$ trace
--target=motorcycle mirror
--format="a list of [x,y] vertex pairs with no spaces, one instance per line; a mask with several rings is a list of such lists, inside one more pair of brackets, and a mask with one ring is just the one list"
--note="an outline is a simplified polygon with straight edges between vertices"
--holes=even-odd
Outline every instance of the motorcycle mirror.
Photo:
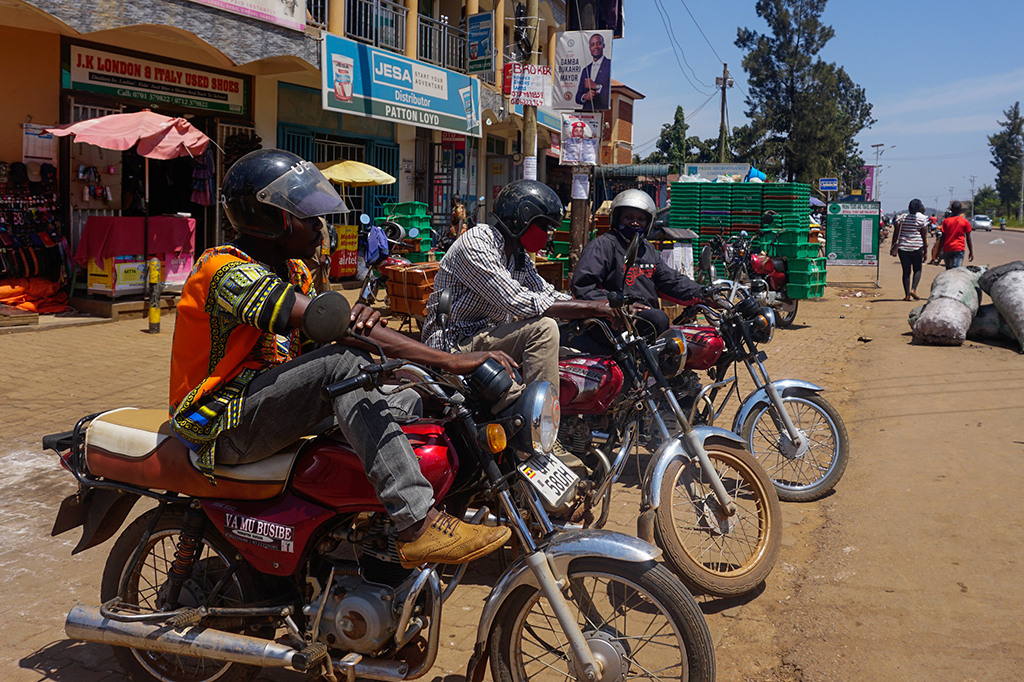
[[330,291],[319,295],[310,301],[302,316],[302,327],[305,334],[308,338],[317,343],[329,343],[343,337],[349,328],[351,308],[347,299],[340,292]]
[[712,258],[711,247],[706,245],[702,250],[699,257],[699,269],[706,272],[710,271]]
[[770,210],[765,212],[762,218],[762,225],[771,225],[774,221],[776,215],[777,215],[775,211]]
[[368,225],[371,221],[370,217],[366,214],[365,213],[360,215],[359,219],[360,223],[364,225]]
[[624,275],[630,271],[635,263],[640,245],[640,235],[634,235],[625,255],[624,261],[623,274]]
[[485,196],[479,196],[477,200],[478,202],[483,203],[487,200],[486,199]]

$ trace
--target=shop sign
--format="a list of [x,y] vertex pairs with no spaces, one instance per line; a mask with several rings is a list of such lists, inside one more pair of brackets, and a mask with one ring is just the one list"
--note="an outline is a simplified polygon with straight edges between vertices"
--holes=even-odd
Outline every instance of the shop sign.
[[232,13],[241,15],[298,31],[306,31],[306,4],[293,0],[191,0],[192,2]]
[[560,162],[564,164],[583,165],[596,165],[600,132],[602,124],[602,113],[563,113],[561,131],[561,155]]
[[880,211],[880,202],[837,202],[828,204],[827,211],[826,245],[827,265],[848,266],[878,266],[878,238]]
[[452,146],[453,156],[453,166],[456,168],[465,168],[466,160],[466,137],[463,135],[442,131],[441,136],[441,142]]
[[551,77],[550,66],[514,63],[511,70],[511,100],[512,104],[528,106],[546,106],[550,104]]
[[684,173],[689,176],[694,176],[713,181],[720,176],[734,176],[745,177],[750,169],[750,164],[736,163],[688,163],[684,165]]
[[323,42],[322,61],[322,105],[325,110],[380,119],[477,137],[481,136],[479,81],[466,75],[432,66],[327,33]]
[[[548,106],[538,106],[536,110],[537,120],[538,125],[548,128],[551,131],[561,131],[561,116]],[[523,105],[512,105],[512,113],[521,117],[523,116]]]
[[[589,110],[610,110],[612,55],[612,31],[557,32],[556,39],[555,61],[552,98],[554,109]],[[594,60],[594,52],[598,52],[598,59]]]
[[151,103],[170,104],[199,110],[248,115],[248,89],[246,79],[202,70],[143,59],[128,55],[71,44],[69,70],[63,73],[64,87],[74,90],[94,92]]
[[493,11],[476,14],[472,14],[467,17],[467,37],[469,53],[468,74],[490,73],[494,69],[493,50]]

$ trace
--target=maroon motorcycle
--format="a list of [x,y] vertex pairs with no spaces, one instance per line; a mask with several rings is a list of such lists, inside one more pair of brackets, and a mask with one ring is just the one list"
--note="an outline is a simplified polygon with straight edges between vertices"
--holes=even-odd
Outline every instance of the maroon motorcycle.
[[[567,355],[559,360],[561,416],[559,440],[563,447],[581,459],[588,469],[575,497],[548,511],[557,519],[601,528],[608,518],[612,486],[620,477],[631,450],[640,442],[654,452],[642,478],[642,505],[637,535],[665,550],[667,561],[690,589],[709,595],[725,597],[749,592],[762,582],[772,570],[780,550],[782,529],[778,497],[766,473],[735,433],[709,425],[693,427],[677,400],[672,382],[679,380],[685,367],[713,363],[714,348],[721,352],[721,337],[711,331],[689,343],[682,333],[671,329],[652,343],[638,332],[627,309],[634,298],[613,293],[609,300],[623,311],[624,329],[616,331],[600,318],[581,323],[589,332],[603,335],[610,350],[609,355]],[[625,259],[628,266],[636,254],[632,245]],[[689,372],[698,389],[700,381]],[[592,511],[600,507],[596,520]]]
[[[98,605],[75,605],[64,626],[69,638],[111,644],[122,667],[133,680],[250,681],[264,666],[289,668],[327,679],[411,680],[425,675],[434,664],[440,641],[442,606],[462,580],[466,566],[443,572],[434,564],[406,570],[399,562],[393,528],[351,447],[337,431],[304,439],[266,460],[238,466],[217,466],[215,488],[200,472],[190,451],[170,432],[164,411],[126,408],[84,417],[71,432],[44,437],[44,448],[55,450],[80,487],[62,503],[52,534],[83,528],[75,554],[113,537],[141,497],[155,504],[125,528],[107,556]],[[465,379],[399,360],[366,365],[359,375],[325,389],[325,399],[374,386],[412,387],[422,393],[432,416],[402,426],[440,505],[460,518],[511,525],[523,554],[507,567],[484,602],[466,680],[480,681],[488,659],[495,682],[542,679],[610,682],[654,670],[667,677],[711,682],[715,677],[712,640],[697,604],[674,575],[656,562],[661,552],[636,538],[601,530],[557,532],[543,508],[570,490],[576,477],[549,454],[557,432],[558,398],[551,384],[536,381],[499,417],[490,411],[513,384],[501,366],[490,360]]]

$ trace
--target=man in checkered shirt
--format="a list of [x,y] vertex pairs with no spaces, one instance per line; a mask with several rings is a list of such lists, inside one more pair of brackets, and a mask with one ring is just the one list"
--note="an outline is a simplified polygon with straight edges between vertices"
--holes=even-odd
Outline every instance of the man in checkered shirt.
[[[422,339],[425,344],[443,350],[461,351],[502,350],[518,362],[525,383],[543,379],[558,387],[558,363],[559,331],[555,319],[579,319],[617,316],[606,300],[578,301],[559,291],[540,277],[526,251],[535,253],[545,246],[549,233],[562,223],[562,206],[556,193],[544,184],[533,180],[518,180],[507,185],[496,198],[492,215],[494,224],[479,224],[458,239],[442,260],[434,282],[434,292],[428,301]],[[436,316],[438,298],[444,289],[451,290],[452,308],[447,330],[442,330]]]

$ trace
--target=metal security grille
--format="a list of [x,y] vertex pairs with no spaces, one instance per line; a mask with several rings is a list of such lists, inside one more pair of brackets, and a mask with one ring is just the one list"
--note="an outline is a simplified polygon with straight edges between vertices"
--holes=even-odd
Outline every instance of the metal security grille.
[[[395,145],[373,144],[370,150],[372,165],[400,180],[399,163],[399,147]],[[392,184],[367,188],[367,205],[373,209],[373,217],[382,216],[384,203],[398,203],[399,181]]]
[[432,224],[435,229],[443,230],[450,217],[451,204],[453,189],[454,163],[454,143],[435,143],[433,147],[431,183],[432,190],[431,195]]
[[[70,239],[72,254],[76,249],[86,220],[91,216],[119,216],[122,211],[114,209],[82,209],[72,208],[70,215]],[[74,123],[113,114],[122,113],[123,107],[119,106],[113,107],[104,107],[93,105],[76,103],[72,98],[71,103],[71,116]]]
[[[365,146],[326,139],[314,139],[314,152],[313,159],[314,163],[343,160],[365,161]],[[336,214],[325,218],[330,224],[356,224],[359,215],[365,212],[365,192],[360,188],[346,188],[342,186],[338,189],[343,192],[343,199],[353,215]]]
[[215,190],[214,223],[213,234],[208,234],[207,246],[220,244],[224,243],[224,229],[226,225],[226,219],[223,215],[223,210],[220,200],[223,179],[228,169],[224,152],[227,140],[235,135],[242,135],[248,137],[255,135],[255,128],[250,126],[234,125],[218,123],[216,137],[217,146],[214,151],[216,172],[215,177]]

